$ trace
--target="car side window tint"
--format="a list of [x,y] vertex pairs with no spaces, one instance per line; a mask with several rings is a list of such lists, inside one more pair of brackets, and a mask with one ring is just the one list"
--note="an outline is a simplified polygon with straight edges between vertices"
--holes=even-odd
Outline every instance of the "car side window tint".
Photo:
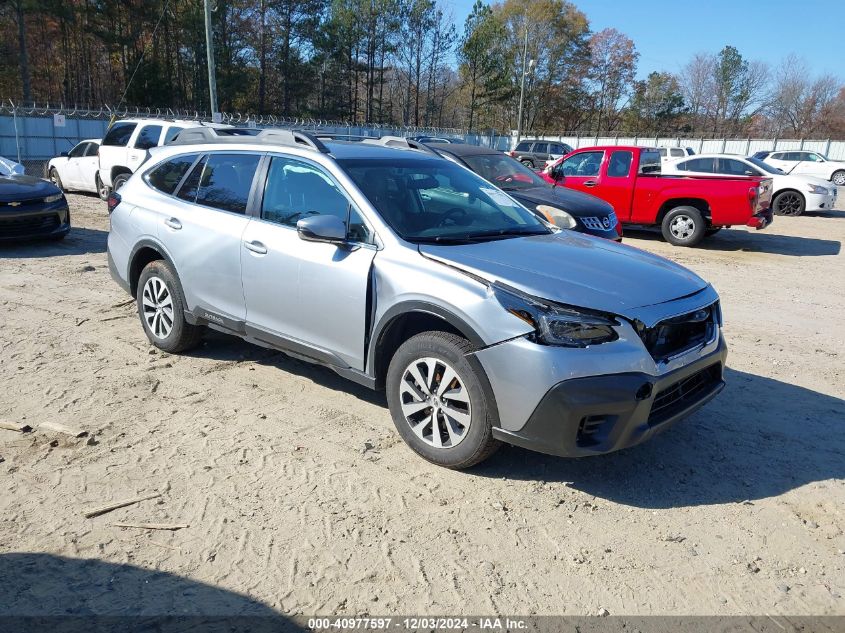
[[686,162],[684,170],[705,173],[715,173],[714,166],[714,159],[710,158],[698,158]]
[[283,157],[273,157],[268,170],[262,203],[261,218],[270,222],[292,227],[302,218],[320,215],[334,215],[347,224],[347,232],[350,240],[365,243],[372,243],[372,233],[361,216],[338,186],[320,169],[307,163]]
[[154,188],[166,194],[172,194],[192,164],[196,161],[198,154],[190,154],[192,155],[179,156],[166,161],[162,163],[149,172],[146,178],[148,183]]
[[137,125],[136,123],[116,122],[109,129],[102,141],[102,145],[107,146],[126,146],[131,136]]
[[749,172],[753,171],[751,168],[740,161],[733,159],[719,159],[720,164],[719,173],[731,175],[741,176],[750,175],[745,172]]
[[195,202],[201,176],[205,166],[208,157],[206,156],[195,165],[188,176],[179,188],[176,196],[191,203]]
[[548,143],[536,143],[533,149],[533,153],[545,154],[549,152]]
[[565,176],[594,176],[598,175],[603,155],[603,151],[593,151],[591,152],[585,152],[572,156],[564,161],[561,166]]
[[628,176],[633,157],[633,153],[629,151],[614,151],[611,155],[607,171],[607,176],[612,177],[623,178]]
[[135,148],[145,150],[157,146],[160,136],[161,136],[162,126],[158,125],[147,125],[142,128],[137,137],[135,143]]
[[87,149],[90,143],[80,143],[71,150],[68,154],[68,158],[76,158],[84,156]]
[[658,150],[662,158],[667,156],[667,149],[665,148],[659,148]]
[[181,132],[184,128],[176,126],[172,126],[166,131],[164,140],[162,144],[167,144],[171,142],[179,132]]
[[88,143],[88,148],[86,151],[85,156],[88,157],[93,156],[97,156],[99,148],[98,144],[94,142]]
[[530,142],[520,142],[515,149],[515,150],[521,152],[525,152],[529,151],[531,144]]
[[661,173],[661,157],[658,151],[654,150],[643,150],[640,155],[638,174],[656,175]]
[[670,156],[673,157],[681,157],[685,156],[685,153],[683,149],[677,148],[671,148],[670,151]]
[[249,194],[256,170],[261,156],[257,154],[211,154],[207,158],[199,183],[195,203],[235,213],[245,214]]

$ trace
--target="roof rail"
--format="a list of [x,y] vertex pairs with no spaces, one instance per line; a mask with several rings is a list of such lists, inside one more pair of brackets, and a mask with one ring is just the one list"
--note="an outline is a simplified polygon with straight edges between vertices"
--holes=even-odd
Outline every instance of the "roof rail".
[[170,145],[215,144],[259,143],[271,145],[304,146],[322,153],[329,153],[329,149],[316,137],[311,133],[295,130],[267,128],[254,135],[232,133],[232,128],[225,130],[202,126],[183,129],[171,142]]
[[389,147],[411,149],[420,151],[439,156],[436,152],[422,143],[414,140],[403,137],[386,135],[379,138],[366,138],[361,141],[362,143]]

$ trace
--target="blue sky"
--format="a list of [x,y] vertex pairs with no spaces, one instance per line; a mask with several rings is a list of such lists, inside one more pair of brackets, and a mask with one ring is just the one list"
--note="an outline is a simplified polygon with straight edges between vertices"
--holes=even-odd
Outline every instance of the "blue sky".
[[[638,75],[642,78],[652,71],[663,70],[677,73],[696,52],[717,52],[727,45],[734,45],[745,58],[761,60],[775,67],[790,52],[804,58],[814,75],[830,73],[845,82],[845,72],[841,69],[844,53],[841,0],[673,0],[571,0],[588,18],[593,32],[612,27],[630,36],[640,53]],[[451,8],[460,32],[475,0],[441,0],[444,6]]]

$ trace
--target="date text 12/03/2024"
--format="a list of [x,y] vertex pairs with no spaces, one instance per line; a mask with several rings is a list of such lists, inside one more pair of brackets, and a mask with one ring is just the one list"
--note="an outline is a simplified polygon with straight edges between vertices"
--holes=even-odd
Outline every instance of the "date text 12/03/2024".
[[519,630],[528,628],[525,620],[508,618],[492,617],[466,618],[462,617],[453,618],[447,617],[407,617],[403,618],[381,617],[347,617],[327,618],[310,618],[307,624],[308,628],[315,631],[326,630],[385,630],[395,628],[399,628],[413,631],[421,629],[430,630]]

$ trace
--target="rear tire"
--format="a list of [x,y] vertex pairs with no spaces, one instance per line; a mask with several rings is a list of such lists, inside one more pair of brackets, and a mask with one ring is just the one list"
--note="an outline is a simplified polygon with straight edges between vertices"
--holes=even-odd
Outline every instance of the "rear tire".
[[526,159],[524,159],[520,161],[523,165],[532,169],[534,168],[534,164],[532,160]]
[[775,215],[790,216],[798,216],[802,214],[805,209],[806,202],[804,196],[796,191],[789,190],[778,193],[774,198],[772,202],[773,211]]
[[483,370],[477,360],[468,356],[475,348],[465,339],[445,332],[431,331],[413,336],[400,346],[391,360],[386,377],[387,400],[394,423],[401,437],[415,452],[432,463],[452,469],[468,468],[486,459],[499,448],[500,442],[492,437],[492,425],[489,407],[495,405],[487,401],[480,375]]
[[142,271],[138,283],[136,294],[137,310],[147,337],[153,345],[166,352],[178,353],[195,347],[201,342],[203,328],[188,323],[185,317],[185,303],[181,285],[175,272],[167,262],[162,260],[155,260],[146,265]]
[[661,230],[664,237],[668,242],[676,246],[692,247],[698,244],[705,236],[707,227],[704,218],[697,208],[690,206],[679,206],[672,209],[665,215],[661,224]]
[[845,186],[845,170],[838,170],[831,175],[831,180],[835,185],[840,186]]
[[131,174],[122,173],[118,175],[113,179],[113,190],[117,191],[126,184],[131,175]]
[[51,168],[49,174],[49,178],[51,182],[63,192],[65,191],[63,184],[59,175],[55,168]]
[[107,201],[110,193],[110,188],[103,183],[98,172],[95,178],[95,185],[99,196],[102,201]]

